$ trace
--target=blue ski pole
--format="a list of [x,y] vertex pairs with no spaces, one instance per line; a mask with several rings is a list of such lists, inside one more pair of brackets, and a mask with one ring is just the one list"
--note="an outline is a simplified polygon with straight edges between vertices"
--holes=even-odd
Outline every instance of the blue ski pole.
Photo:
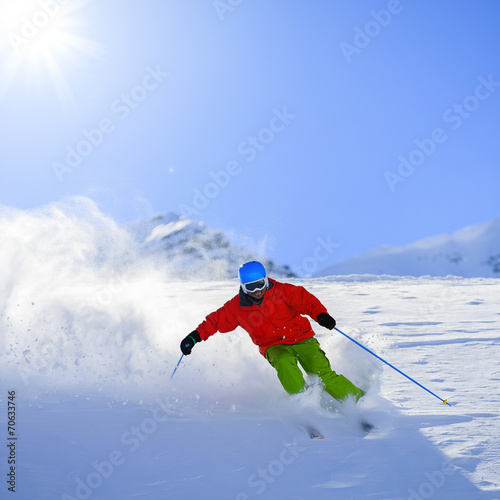
[[346,334],[335,327],[335,331],[336,330],[350,340],[374,356],[378,359],[386,364],[405,377],[431,394],[437,398],[442,401],[443,405],[447,404],[448,406],[452,406],[446,399],[444,400],[428,389],[421,384],[416,381],[397,368],[364,346]]
[[184,356],[184,354],[182,354],[172,374],[170,378],[171,379],[172,379],[176,372]]

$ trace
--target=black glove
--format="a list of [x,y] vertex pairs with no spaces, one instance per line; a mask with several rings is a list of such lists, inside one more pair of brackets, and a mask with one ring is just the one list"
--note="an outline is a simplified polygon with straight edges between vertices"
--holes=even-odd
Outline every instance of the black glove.
[[336,323],[335,319],[328,314],[326,313],[320,313],[317,318],[317,322],[322,326],[330,330],[333,330],[336,325]]
[[196,343],[201,341],[200,333],[196,330],[192,332],[181,341],[180,348],[182,352],[184,355],[188,355],[191,353],[192,349]]

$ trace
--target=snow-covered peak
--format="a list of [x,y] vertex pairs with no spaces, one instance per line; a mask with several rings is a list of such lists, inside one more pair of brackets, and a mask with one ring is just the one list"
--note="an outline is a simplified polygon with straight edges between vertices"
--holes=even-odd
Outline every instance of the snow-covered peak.
[[421,276],[425,275],[436,276],[454,275],[468,277],[500,277],[500,217],[485,223],[469,226],[451,234],[444,234],[426,238],[404,246],[383,246],[335,264],[319,271],[316,276],[352,274],[382,274],[406,276]]
[[159,224],[158,226],[154,227],[149,236],[146,238],[145,243],[149,243],[155,240],[160,240],[172,234],[182,230],[187,226],[193,222],[188,219],[184,220],[179,220],[170,222],[166,224]]
[[174,213],[160,214],[150,220],[137,222],[129,226],[145,256],[153,257],[158,264],[164,264],[168,267],[170,276],[184,279],[203,280],[220,280],[236,278],[239,266],[245,261],[257,259],[262,261],[270,276],[280,278],[295,276],[288,266],[282,266],[266,258],[260,249],[236,244],[220,230],[215,230],[208,227],[202,222],[187,219]]

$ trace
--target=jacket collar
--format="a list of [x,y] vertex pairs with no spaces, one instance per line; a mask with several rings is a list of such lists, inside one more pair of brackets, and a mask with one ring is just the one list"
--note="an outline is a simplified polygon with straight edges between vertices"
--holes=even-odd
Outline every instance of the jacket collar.
[[[251,307],[254,305],[259,305],[263,302],[256,302],[252,301],[250,297],[246,294],[240,286],[239,293],[239,300],[240,306],[245,307]],[[272,288],[274,287],[274,280],[268,278],[268,281],[269,285],[267,290],[266,293]],[[265,296],[265,294],[263,298],[262,300],[264,300]]]

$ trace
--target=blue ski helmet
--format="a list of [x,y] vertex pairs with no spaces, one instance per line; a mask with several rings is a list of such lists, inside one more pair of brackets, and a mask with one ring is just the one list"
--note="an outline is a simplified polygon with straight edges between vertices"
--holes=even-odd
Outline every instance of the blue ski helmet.
[[264,267],[260,262],[256,261],[250,261],[245,263],[239,268],[239,272],[240,282],[245,283],[253,282],[266,277],[266,271]]
[[[268,286],[268,282],[265,268],[260,262],[256,261],[250,261],[245,263],[240,267],[239,272],[240,282],[245,293],[256,291],[263,288]],[[247,287],[246,284],[253,284]]]

